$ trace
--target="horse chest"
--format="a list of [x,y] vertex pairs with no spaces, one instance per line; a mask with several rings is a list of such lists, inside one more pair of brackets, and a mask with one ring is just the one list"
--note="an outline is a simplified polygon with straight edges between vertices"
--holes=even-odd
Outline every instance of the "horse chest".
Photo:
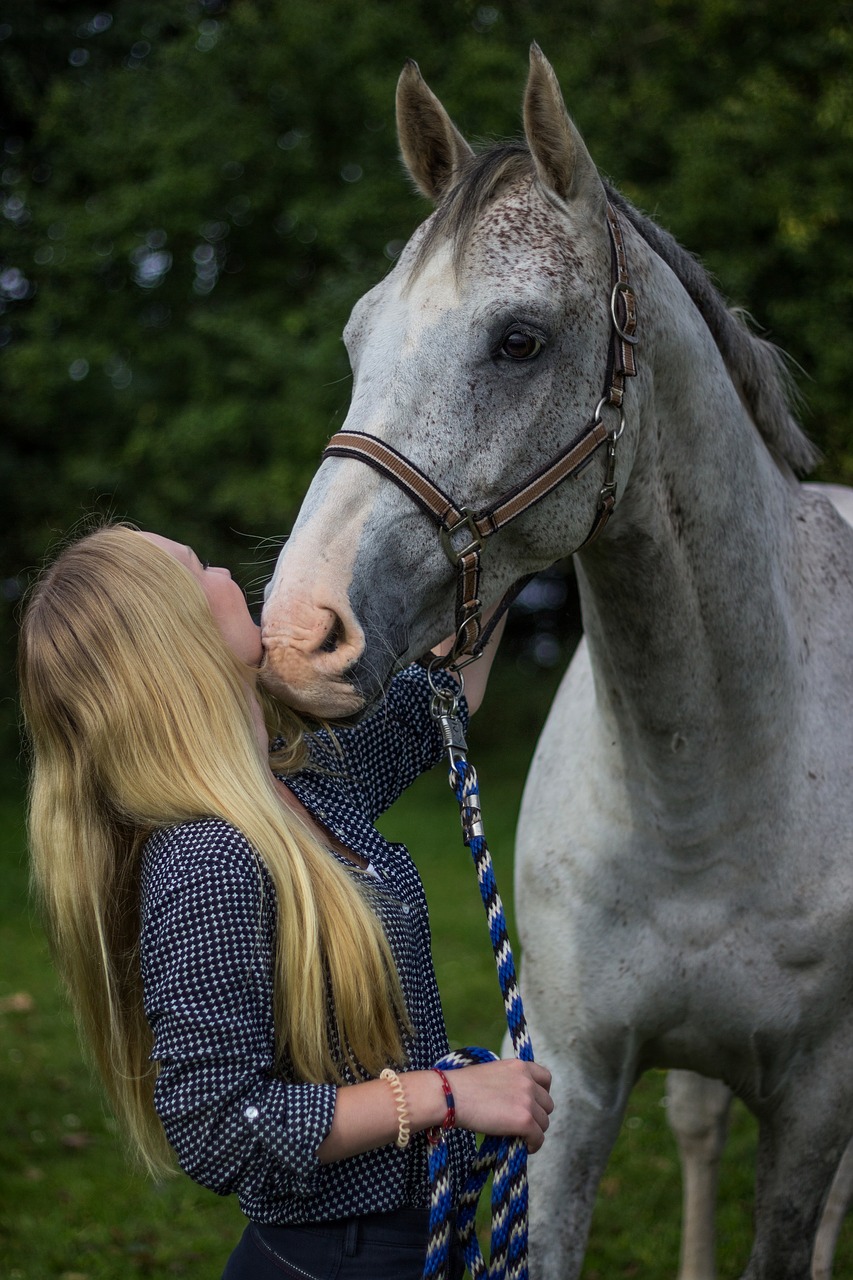
[[[551,1019],[570,1022],[591,992],[597,1008],[582,1014],[633,1027],[639,1039],[659,1047],[659,1057],[682,1056],[684,1043],[700,1045],[706,1062],[709,1040],[747,1058],[758,1027],[784,1058],[793,1042],[807,1040],[845,1004],[853,951],[853,859],[849,836],[836,833],[805,860],[802,850],[815,846],[812,825],[821,806],[819,778],[806,781],[810,803],[795,795],[788,814],[791,786],[776,799],[767,794],[743,816],[734,817],[724,798],[705,812],[706,827],[687,823],[682,844],[670,827],[662,835],[653,810],[631,792],[617,745],[599,734],[593,682],[582,666],[570,675],[561,696],[571,715],[555,710],[543,735],[525,792],[517,853],[516,894],[526,960],[536,972],[558,972]],[[580,994],[566,1002],[566,989]]]

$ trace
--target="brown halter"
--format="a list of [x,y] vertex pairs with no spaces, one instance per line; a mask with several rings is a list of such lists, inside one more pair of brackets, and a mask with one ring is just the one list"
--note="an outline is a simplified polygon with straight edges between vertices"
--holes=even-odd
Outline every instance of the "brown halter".
[[[482,633],[480,596],[481,550],[485,539],[528,510],[569,477],[578,473],[602,444],[607,442],[605,475],[592,528],[581,546],[586,546],[600,534],[614,509],[616,496],[615,469],[616,444],[624,428],[624,379],[637,373],[635,354],[637,318],[636,298],[630,284],[621,227],[615,209],[607,203],[607,221],[611,243],[611,333],[603,395],[588,426],[557,456],[479,513],[455,503],[441,488],[389,444],[368,433],[342,430],[332,437],[322,457],[339,456],[359,459],[395,482],[438,526],[442,547],[457,572],[456,611],[456,641],[442,663],[458,668],[479,657],[497,621],[530,577],[516,582],[504,596],[486,631]],[[619,427],[610,431],[603,425],[602,412],[611,406],[619,411]]]

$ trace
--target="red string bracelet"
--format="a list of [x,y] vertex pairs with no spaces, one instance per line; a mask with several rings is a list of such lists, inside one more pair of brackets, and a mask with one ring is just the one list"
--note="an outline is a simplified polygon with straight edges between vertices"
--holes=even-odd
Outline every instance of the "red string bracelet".
[[427,1140],[435,1146],[443,1138],[443,1132],[454,1128],[456,1123],[455,1100],[450,1085],[446,1076],[440,1068],[431,1068],[439,1076],[443,1090],[447,1109],[442,1125],[430,1127],[426,1131]]

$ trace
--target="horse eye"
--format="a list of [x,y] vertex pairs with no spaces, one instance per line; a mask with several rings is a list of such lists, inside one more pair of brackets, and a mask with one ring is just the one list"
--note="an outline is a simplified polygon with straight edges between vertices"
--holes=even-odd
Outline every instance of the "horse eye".
[[542,342],[532,334],[519,330],[514,330],[506,335],[500,348],[501,354],[513,360],[519,361],[531,359],[539,354],[542,348]]

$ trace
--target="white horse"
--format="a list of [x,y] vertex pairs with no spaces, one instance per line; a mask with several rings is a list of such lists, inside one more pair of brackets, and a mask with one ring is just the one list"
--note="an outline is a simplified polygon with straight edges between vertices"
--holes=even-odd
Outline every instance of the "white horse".
[[[324,716],[351,715],[378,698],[394,663],[424,652],[451,628],[455,558],[482,560],[482,598],[493,602],[516,580],[575,550],[585,633],[544,727],[524,796],[517,849],[516,904],[523,951],[522,985],[535,1053],[553,1069],[556,1109],[547,1142],[531,1164],[531,1270],[538,1280],[569,1280],[579,1274],[596,1191],[634,1081],[648,1066],[675,1067],[724,1081],[760,1121],[754,1244],[745,1275],[752,1280],[807,1280],[817,1224],[853,1124],[853,816],[851,695],[853,691],[853,533],[824,494],[796,483],[814,454],[791,415],[780,359],[727,310],[696,261],[602,181],[568,115],[551,68],[534,46],[524,102],[525,141],[474,155],[411,63],[397,90],[402,155],[417,186],[439,204],[387,277],[356,305],[345,333],[355,378],[344,444],[320,466],[269,588],[263,623],[270,673],[294,704]],[[461,576],[457,619],[467,648],[476,633],[476,576]],[[436,504],[452,496],[445,530],[446,556],[435,533]],[[395,476],[388,444],[408,461]],[[362,464],[371,447],[382,475]]]

